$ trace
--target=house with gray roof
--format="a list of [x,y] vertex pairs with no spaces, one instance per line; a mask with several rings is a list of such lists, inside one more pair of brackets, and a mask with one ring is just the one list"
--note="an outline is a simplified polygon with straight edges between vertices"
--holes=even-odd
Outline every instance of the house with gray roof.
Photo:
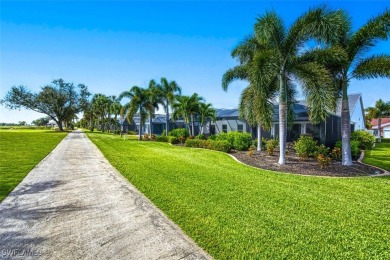
[[[319,142],[328,146],[332,146],[336,141],[341,140],[341,99],[339,100],[336,111],[330,114],[326,120],[314,126],[309,120],[308,110],[305,102],[302,101],[292,105],[292,109],[294,114],[294,121],[292,127],[288,130],[287,137],[287,141],[291,142],[297,139],[302,134],[312,135]],[[246,121],[239,118],[238,109],[217,109],[217,122],[210,122],[209,134],[217,134],[222,132],[239,131],[251,133],[253,138],[256,138],[257,134],[257,130],[256,126],[252,127]],[[365,130],[365,121],[363,103],[361,94],[349,94],[349,104],[351,116],[351,129],[354,130],[361,129]],[[270,131],[266,131],[262,130],[262,136],[266,138],[278,138],[279,132],[279,105],[275,103],[272,127]]]

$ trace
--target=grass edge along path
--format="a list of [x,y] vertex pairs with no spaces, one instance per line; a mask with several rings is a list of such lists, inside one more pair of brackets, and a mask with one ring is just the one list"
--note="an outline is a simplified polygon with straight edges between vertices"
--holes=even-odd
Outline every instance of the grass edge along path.
[[374,148],[371,150],[366,150],[365,153],[363,160],[364,163],[368,164],[390,171],[390,143],[376,143]]
[[55,148],[63,139],[69,133],[65,132],[57,132],[49,130],[0,130],[0,202],[24,179],[31,170]]
[[390,177],[327,178],[299,176],[254,169],[236,162],[226,154],[212,151],[173,146],[163,143],[128,140],[111,135],[94,133],[87,134],[114,167],[143,193],[201,247],[217,259],[266,258],[321,259],[325,258],[350,259],[390,259],[390,253],[390,209],[387,205],[390,200]]

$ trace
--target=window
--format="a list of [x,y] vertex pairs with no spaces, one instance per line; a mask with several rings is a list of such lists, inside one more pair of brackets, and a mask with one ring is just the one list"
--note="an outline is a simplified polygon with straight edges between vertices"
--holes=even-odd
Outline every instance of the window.
[[222,126],[222,132],[227,133],[227,126],[228,125],[224,124]]
[[239,132],[243,132],[243,125],[242,124],[238,124],[237,127],[237,131]]

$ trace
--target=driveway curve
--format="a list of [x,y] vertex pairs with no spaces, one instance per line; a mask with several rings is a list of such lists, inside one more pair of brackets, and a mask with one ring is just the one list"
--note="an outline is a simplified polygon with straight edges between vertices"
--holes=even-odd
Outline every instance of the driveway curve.
[[0,259],[163,259],[211,259],[209,255],[200,248],[142,194],[116,171],[92,142],[80,130],[69,134],[45,159],[41,161],[0,205]]

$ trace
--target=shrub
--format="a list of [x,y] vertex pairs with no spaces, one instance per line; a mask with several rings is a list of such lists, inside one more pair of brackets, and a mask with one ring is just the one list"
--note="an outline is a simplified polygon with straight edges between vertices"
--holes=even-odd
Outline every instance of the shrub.
[[[350,141],[351,149],[351,153],[352,157],[357,158],[360,154],[360,148],[359,150],[360,145],[359,141],[353,140]],[[336,147],[340,149],[340,158],[341,160],[342,148],[342,141],[337,141],[335,145],[335,149]]]
[[267,154],[271,156],[273,155],[276,148],[279,144],[278,140],[276,139],[271,139],[267,140],[266,144]]
[[160,135],[162,136],[166,136],[166,130],[163,130],[162,134]]
[[362,150],[372,149],[375,139],[375,137],[371,134],[368,132],[362,130],[358,130],[351,133],[351,140],[358,141],[359,141],[359,148]]
[[253,156],[254,152],[254,151],[256,148],[256,147],[252,145],[248,150],[248,156],[251,157]]
[[331,161],[331,158],[328,156],[322,154],[318,154],[317,159],[317,161],[321,169],[323,169],[329,165]]
[[194,138],[197,139],[206,140],[207,139],[205,135],[203,134],[200,134]]
[[250,134],[245,132],[231,131],[233,132],[225,133],[221,133],[216,136],[216,140],[224,140],[228,141],[233,148],[239,150],[247,150],[252,144],[252,138]]
[[142,139],[143,140],[149,140],[149,134],[146,133],[146,135],[145,133]]
[[317,145],[317,141],[315,141],[311,136],[301,135],[298,140],[294,142],[294,148],[297,154],[300,159],[311,157],[316,157],[318,149]]
[[216,140],[217,139],[217,135],[211,135],[207,138],[210,140]]
[[187,139],[183,136],[180,136],[178,139],[178,141],[182,144],[184,144],[186,140]]
[[160,136],[156,137],[156,141],[161,142],[168,142],[168,137],[164,135],[162,136]]
[[128,131],[127,134],[130,135],[135,135],[138,134],[134,131]]
[[189,135],[189,133],[187,129],[183,128],[178,128],[173,130],[167,135],[172,136],[173,136],[177,138],[182,137],[188,137]]
[[167,138],[168,142],[172,144],[176,144],[179,143],[179,139],[177,137],[173,136],[168,136]]
[[341,160],[342,156],[342,152],[341,147],[334,147],[331,152],[331,157],[336,160]]
[[322,144],[319,146],[317,146],[317,151],[316,153],[318,158],[318,155],[328,156],[330,148],[326,147],[326,146]]
[[150,139],[154,141],[156,140],[156,135],[154,134],[152,134]]
[[381,138],[381,142],[384,143],[390,143],[390,138]]
[[186,148],[187,147],[202,148],[208,149],[225,152],[230,152],[231,148],[230,144],[225,140],[216,141],[212,140],[191,139],[187,139],[185,143]]

